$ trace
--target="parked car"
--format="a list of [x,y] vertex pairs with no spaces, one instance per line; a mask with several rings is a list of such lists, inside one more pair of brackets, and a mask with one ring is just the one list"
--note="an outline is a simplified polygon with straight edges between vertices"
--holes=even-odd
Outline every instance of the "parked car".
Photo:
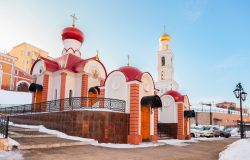
[[220,136],[222,137],[229,138],[231,135],[231,133],[225,130],[220,130]]
[[212,129],[211,131],[211,127],[206,127],[208,126],[202,128],[204,129],[201,131],[201,137],[208,137],[206,138],[210,137],[214,137],[215,135],[215,133]]
[[191,127],[190,132],[191,137],[196,137],[194,138],[200,137],[200,132],[202,131],[196,128]]

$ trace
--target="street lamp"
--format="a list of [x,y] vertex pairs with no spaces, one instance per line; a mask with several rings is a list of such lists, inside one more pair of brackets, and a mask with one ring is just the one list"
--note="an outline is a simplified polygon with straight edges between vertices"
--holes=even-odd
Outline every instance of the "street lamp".
[[244,137],[243,124],[242,108],[242,101],[245,101],[246,99],[247,93],[245,92],[244,91],[242,86],[241,83],[239,83],[236,85],[236,89],[234,91],[235,96],[238,100],[239,97],[240,101],[240,125],[241,139]]

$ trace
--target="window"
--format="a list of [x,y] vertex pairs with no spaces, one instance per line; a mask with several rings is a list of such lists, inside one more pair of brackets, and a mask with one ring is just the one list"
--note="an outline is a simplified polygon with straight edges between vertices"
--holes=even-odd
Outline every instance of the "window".
[[57,89],[55,89],[54,98],[54,100],[57,100]]
[[72,90],[69,90],[69,105],[72,105]]
[[161,62],[162,66],[165,66],[165,57],[163,57],[165,56],[161,57]]
[[30,51],[28,51],[27,54],[27,56],[30,56]]
[[27,59],[27,64],[29,64],[29,61]]

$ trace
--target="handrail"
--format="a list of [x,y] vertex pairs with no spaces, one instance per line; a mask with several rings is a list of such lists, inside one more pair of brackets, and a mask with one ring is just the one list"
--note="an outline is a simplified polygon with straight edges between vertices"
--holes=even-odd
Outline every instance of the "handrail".
[[53,100],[45,102],[29,104],[20,105],[2,108],[0,108],[0,113],[9,114],[9,115],[18,114],[31,114],[39,112],[46,112],[67,111],[75,110],[88,109],[107,109],[112,111],[125,112],[125,106],[126,102],[123,100],[109,98],[89,97],[73,97],[71,98],[67,98],[63,99]]

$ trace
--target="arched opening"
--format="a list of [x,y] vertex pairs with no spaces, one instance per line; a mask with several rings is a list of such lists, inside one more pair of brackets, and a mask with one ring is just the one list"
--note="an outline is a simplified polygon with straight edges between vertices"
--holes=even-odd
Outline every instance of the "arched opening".
[[18,84],[17,87],[17,91],[22,92],[28,92],[29,90],[29,84],[26,82],[22,82]]
[[97,101],[98,95],[100,94],[100,90],[98,86],[94,87],[91,87],[88,92],[88,106],[93,106]]
[[165,66],[165,57],[163,57],[165,56],[161,57],[161,62],[162,66]]
[[[151,107],[151,112],[153,108],[157,108],[162,107],[162,103],[160,97],[156,95],[152,96],[146,96],[141,99],[141,132],[142,140],[145,141],[149,141],[150,139],[150,109]],[[153,125],[158,125],[156,124],[155,124]]]

